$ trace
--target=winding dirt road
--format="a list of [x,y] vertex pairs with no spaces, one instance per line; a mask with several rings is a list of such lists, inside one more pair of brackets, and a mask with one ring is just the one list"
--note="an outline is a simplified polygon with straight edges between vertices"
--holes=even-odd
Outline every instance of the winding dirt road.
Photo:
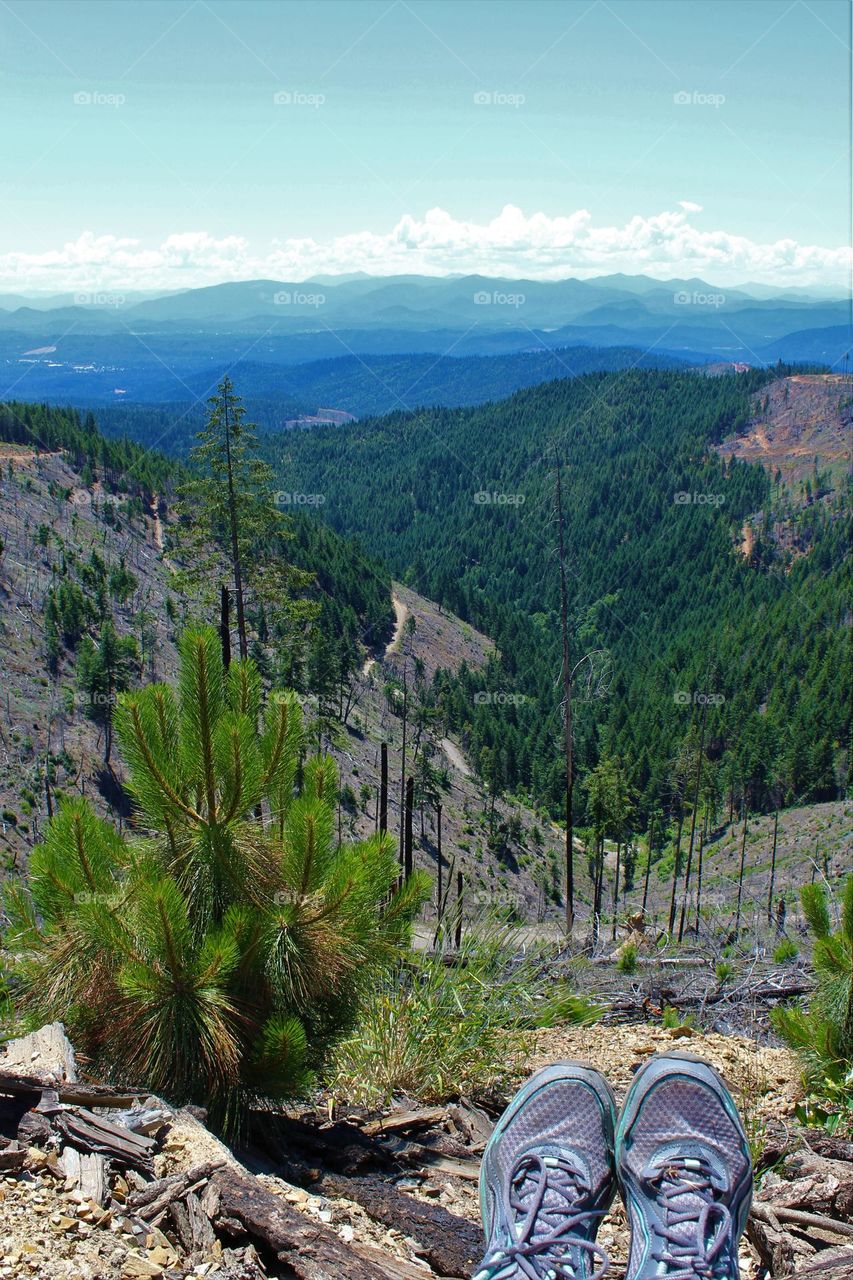
[[[407,605],[392,591],[392,604],[395,615],[395,625],[392,637],[385,648],[383,657],[386,658],[398,652],[402,642],[403,630],[410,615],[410,611]],[[369,656],[365,661],[362,670],[364,675],[368,674],[376,664],[376,656]]]

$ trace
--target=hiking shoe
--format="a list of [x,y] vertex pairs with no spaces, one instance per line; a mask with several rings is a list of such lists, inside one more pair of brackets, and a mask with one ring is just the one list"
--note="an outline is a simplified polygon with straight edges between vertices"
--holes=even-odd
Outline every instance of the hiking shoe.
[[627,1280],[739,1280],[738,1241],[745,1226],[752,1195],[752,1166],[747,1140],[733,1100],[716,1071],[707,1063],[690,1055],[673,1053],[654,1057],[636,1075],[623,1106],[616,1137],[616,1169],[632,1232]]
[[616,1107],[611,1088],[597,1070],[582,1064],[563,1062],[539,1071],[518,1093],[498,1123],[483,1155],[480,1183],[481,1210],[488,1244],[486,1254],[471,1280],[601,1280],[610,1266],[606,1253],[594,1242],[598,1227],[614,1197],[613,1150]]

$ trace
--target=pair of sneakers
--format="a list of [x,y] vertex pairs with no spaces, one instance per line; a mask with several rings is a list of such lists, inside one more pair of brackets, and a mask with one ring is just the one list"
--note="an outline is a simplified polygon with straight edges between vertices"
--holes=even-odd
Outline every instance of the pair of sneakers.
[[519,1092],[498,1123],[484,1153],[480,1185],[481,1210],[489,1246],[472,1280],[601,1280],[610,1267],[606,1252],[596,1241],[597,1230],[619,1187],[628,1215],[632,1241],[625,1280],[739,1280],[738,1242],[745,1226],[752,1195],[752,1168],[748,1143],[733,1100],[716,1071],[700,1058],[675,1053],[653,1057],[635,1076],[618,1118],[613,1092],[601,1073],[583,1063],[563,1062],[540,1071]]

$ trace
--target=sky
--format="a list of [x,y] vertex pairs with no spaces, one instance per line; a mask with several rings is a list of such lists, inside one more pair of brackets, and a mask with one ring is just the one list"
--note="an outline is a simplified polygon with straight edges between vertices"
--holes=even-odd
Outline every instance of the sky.
[[699,276],[719,284],[846,285],[851,268],[850,7],[848,0],[298,0],[0,0],[0,289],[7,292],[180,288],[250,277],[300,281],[318,273],[469,273],[548,279],[623,271],[667,278]]

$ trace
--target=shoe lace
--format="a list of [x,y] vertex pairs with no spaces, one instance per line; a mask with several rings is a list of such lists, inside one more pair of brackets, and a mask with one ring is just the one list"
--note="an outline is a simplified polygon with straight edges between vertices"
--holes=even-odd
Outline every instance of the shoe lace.
[[[589,1276],[587,1280],[603,1280],[609,1269],[609,1256],[600,1246],[578,1234],[579,1229],[587,1229],[594,1220],[603,1216],[606,1210],[578,1209],[576,1205],[591,1193],[582,1175],[565,1157],[530,1154],[521,1157],[514,1167],[504,1192],[504,1208],[507,1222],[514,1222],[516,1238],[512,1243],[490,1249],[472,1280],[514,1280],[518,1276],[537,1280],[586,1280],[585,1271],[576,1272],[571,1252],[578,1249],[581,1258],[592,1264],[599,1259],[602,1265]],[[544,1221],[548,1228],[543,1234],[541,1229]]]
[[651,1187],[662,1210],[663,1224],[654,1229],[663,1242],[659,1251],[652,1251],[651,1258],[667,1267],[666,1280],[716,1280],[727,1261],[720,1254],[729,1236],[731,1216],[727,1207],[716,1199],[710,1162],[704,1157],[671,1157],[661,1167],[649,1166],[644,1172],[644,1178]]

